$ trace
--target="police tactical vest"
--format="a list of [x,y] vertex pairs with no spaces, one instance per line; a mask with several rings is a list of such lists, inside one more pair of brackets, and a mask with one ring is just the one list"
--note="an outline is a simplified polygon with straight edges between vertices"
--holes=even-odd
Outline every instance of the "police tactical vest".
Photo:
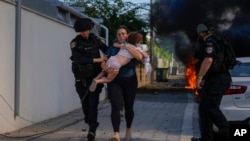
[[[86,56],[87,57],[94,58],[98,58],[100,57],[99,46],[100,46],[99,42],[98,37],[91,33],[89,36],[89,39],[85,39],[80,35],[77,36],[73,41],[77,42],[76,43],[76,47],[75,45],[74,50],[77,50],[82,53],[82,55]],[[101,70],[100,64],[98,63],[92,63],[90,64],[79,64],[77,65],[78,69],[79,75],[81,78],[92,78],[96,76]]]
[[100,57],[99,48],[98,40],[96,36],[91,34],[90,35],[89,40],[84,39],[80,39],[82,38],[80,34],[77,38],[81,38],[76,40],[77,42],[77,46],[76,46],[79,51],[80,51],[85,55],[88,57],[94,58],[98,58]]

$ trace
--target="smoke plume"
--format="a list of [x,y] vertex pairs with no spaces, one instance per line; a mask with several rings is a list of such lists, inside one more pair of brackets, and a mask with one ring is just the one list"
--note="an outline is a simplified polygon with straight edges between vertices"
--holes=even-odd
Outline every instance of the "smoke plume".
[[[237,56],[250,56],[250,12],[249,8],[250,2],[249,0],[241,0],[239,1],[233,0],[172,0],[155,0],[152,5],[151,22],[155,29],[156,35],[161,36],[173,36],[176,38],[171,38],[176,41],[175,48],[175,53],[178,58],[185,64],[188,57],[192,54],[196,47],[197,37],[196,26],[200,23],[204,23],[209,24],[214,26],[216,30],[228,36],[232,43],[234,47]],[[187,44],[187,40],[189,40]]]

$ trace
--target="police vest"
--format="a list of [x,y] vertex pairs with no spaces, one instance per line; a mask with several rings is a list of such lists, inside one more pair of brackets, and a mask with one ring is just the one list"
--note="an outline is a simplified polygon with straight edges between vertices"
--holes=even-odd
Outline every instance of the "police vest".
[[[86,56],[87,57],[94,58],[98,58],[100,57],[99,46],[100,46],[99,42],[98,37],[91,33],[89,36],[89,39],[85,39],[80,35],[77,36],[73,41],[77,42],[76,43],[76,47],[75,45],[74,50],[77,50],[82,53],[82,55]],[[78,64],[79,74],[80,72],[80,77],[83,78],[95,77],[101,70],[100,64],[98,63],[94,63],[92,64],[88,64],[82,65]],[[74,58],[73,59],[74,61]]]
[[79,34],[76,38],[77,46],[76,44],[76,49],[77,49],[85,56],[93,58],[99,58],[100,56],[99,49],[99,45],[98,40],[96,36],[92,34],[90,34],[88,41],[87,39],[83,39]]

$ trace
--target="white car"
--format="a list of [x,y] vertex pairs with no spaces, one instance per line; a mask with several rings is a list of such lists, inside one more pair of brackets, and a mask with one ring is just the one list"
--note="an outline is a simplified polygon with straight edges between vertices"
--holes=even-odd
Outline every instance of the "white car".
[[250,124],[250,57],[241,57],[236,59],[241,62],[233,68],[230,72],[232,77],[232,83],[230,87],[227,91],[225,95],[223,96],[220,107],[226,118],[231,124],[236,123],[243,123]]

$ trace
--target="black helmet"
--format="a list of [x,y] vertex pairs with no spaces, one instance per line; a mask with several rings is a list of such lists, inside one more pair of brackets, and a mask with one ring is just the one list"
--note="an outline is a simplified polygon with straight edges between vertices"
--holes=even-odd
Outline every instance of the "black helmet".
[[87,18],[79,18],[81,19],[77,19],[74,24],[74,28],[76,32],[80,32],[88,30],[91,30],[94,25],[94,24],[91,19]]

